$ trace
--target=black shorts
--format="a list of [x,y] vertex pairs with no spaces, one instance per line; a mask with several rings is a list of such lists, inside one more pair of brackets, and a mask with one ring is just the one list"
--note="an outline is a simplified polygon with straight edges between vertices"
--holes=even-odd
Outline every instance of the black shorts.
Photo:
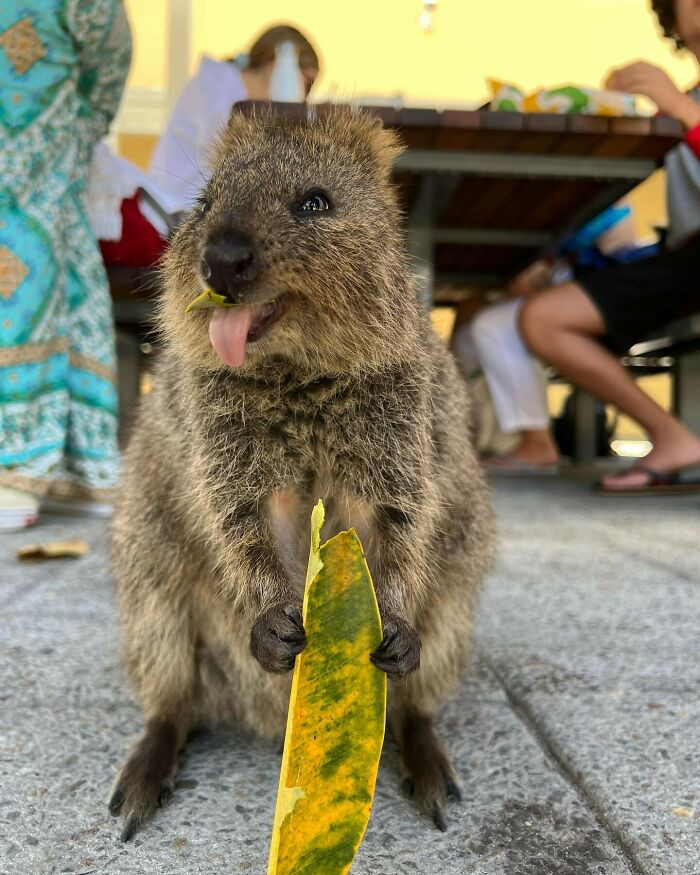
[[606,346],[619,355],[626,353],[631,346],[647,338],[652,332],[660,329],[670,320],[700,311],[700,235],[677,250],[666,252],[635,262],[615,266],[578,277],[576,281],[589,296],[601,314],[607,327]]

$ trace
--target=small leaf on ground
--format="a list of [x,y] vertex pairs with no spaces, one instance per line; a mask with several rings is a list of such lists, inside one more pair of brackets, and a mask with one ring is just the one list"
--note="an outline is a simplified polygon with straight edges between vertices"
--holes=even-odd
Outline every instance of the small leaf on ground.
[[90,549],[87,543],[81,539],[73,539],[75,540],[53,541],[23,546],[17,550],[17,557],[22,560],[50,559],[59,558],[79,558],[87,554]]

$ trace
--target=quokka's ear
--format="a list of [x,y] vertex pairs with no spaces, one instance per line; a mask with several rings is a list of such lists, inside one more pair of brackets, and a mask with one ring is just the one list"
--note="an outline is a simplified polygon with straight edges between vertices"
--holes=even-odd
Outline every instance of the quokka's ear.
[[234,105],[227,120],[221,127],[212,141],[207,154],[207,166],[212,169],[220,165],[226,156],[239,152],[248,139],[252,136],[254,129],[254,117],[242,114]]
[[327,120],[329,133],[351,145],[361,159],[368,160],[377,167],[382,175],[388,177],[395,159],[405,150],[398,135],[392,130],[385,128],[381,119],[371,116],[366,110],[350,109],[339,109],[336,114],[330,114]]
[[395,160],[405,151],[405,147],[399,136],[395,131],[385,128],[380,119],[373,119],[371,123],[371,143],[373,154],[382,170],[388,173],[390,172]]

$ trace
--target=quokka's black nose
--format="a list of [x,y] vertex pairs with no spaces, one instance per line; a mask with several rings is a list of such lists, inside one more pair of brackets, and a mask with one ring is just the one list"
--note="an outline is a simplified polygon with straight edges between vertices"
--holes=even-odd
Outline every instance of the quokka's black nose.
[[206,245],[202,261],[202,270],[203,278],[214,291],[229,298],[233,303],[242,303],[245,297],[245,289],[259,274],[258,260],[251,242],[241,234],[228,233],[211,237]]

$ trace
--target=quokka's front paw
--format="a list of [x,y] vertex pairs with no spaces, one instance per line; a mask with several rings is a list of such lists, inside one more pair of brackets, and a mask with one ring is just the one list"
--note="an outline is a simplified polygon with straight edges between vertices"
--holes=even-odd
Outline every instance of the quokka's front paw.
[[384,638],[381,644],[370,656],[371,662],[378,668],[384,671],[391,678],[402,678],[419,668],[420,662],[421,642],[415,629],[406,621],[397,615],[391,614],[384,616],[383,621]]
[[256,620],[251,631],[250,646],[252,654],[265,670],[274,673],[285,673],[293,668],[295,657],[306,647],[306,637],[300,610],[291,604],[271,608],[263,612]]

